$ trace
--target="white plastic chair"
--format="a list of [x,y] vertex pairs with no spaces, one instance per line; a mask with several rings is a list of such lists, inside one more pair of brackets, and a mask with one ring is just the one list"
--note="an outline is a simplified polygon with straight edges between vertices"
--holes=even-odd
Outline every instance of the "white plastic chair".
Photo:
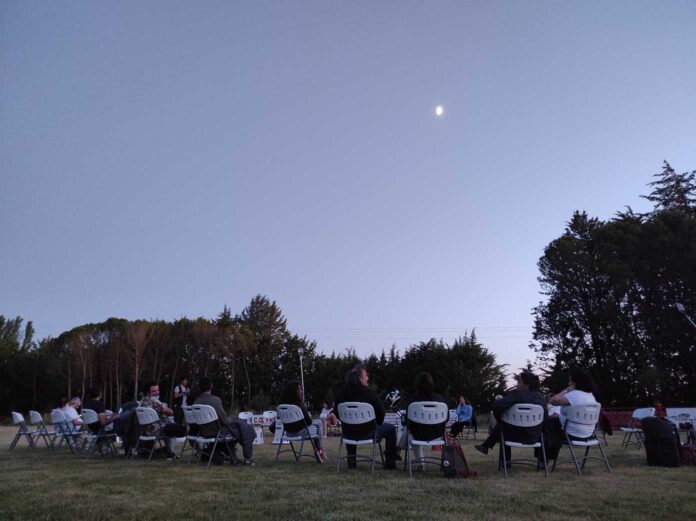
[[[445,437],[445,431],[446,425],[449,415],[449,411],[446,404],[441,402],[428,401],[412,402],[408,407],[407,414],[408,444],[407,453],[407,462],[409,473],[409,477],[412,477],[412,466],[414,462],[419,465],[423,465],[427,463],[442,464],[442,451],[440,458],[427,457],[423,456],[422,451],[424,447],[429,447],[442,446],[446,444]],[[440,436],[434,439],[428,440],[422,440],[414,437],[412,430],[415,424],[420,425],[437,425],[442,424],[442,431]],[[414,459],[412,456],[413,450],[419,450],[420,455]]]
[[[296,463],[299,464],[302,457],[313,457],[319,462],[321,460],[314,440],[318,438],[318,434],[312,434],[308,426],[305,425],[301,430],[295,433],[288,433],[285,427],[286,425],[306,421],[300,407],[292,404],[281,404],[277,406],[277,418],[283,425],[283,431],[281,441],[278,445],[275,461],[277,463],[281,453],[292,451],[295,458]],[[305,441],[309,441],[313,450],[313,454],[304,455],[303,452]],[[290,449],[280,450],[286,441],[290,444]],[[300,442],[300,447],[298,452],[294,447],[293,442]]]
[[[116,449],[113,442],[115,437],[115,434],[106,434],[104,426],[100,425],[98,413],[91,409],[82,409],[82,417],[84,424],[87,428],[82,447],[82,451],[89,451],[89,457],[98,451],[102,456],[109,455],[116,456]],[[95,424],[99,425],[96,435],[89,427]]]
[[[381,460],[384,461],[381,445],[377,439],[376,419],[374,409],[371,404],[360,402],[345,402],[338,405],[338,415],[343,423],[344,427],[341,436],[337,460],[337,473],[340,473],[341,455],[342,444],[355,446],[356,450],[356,461],[367,461],[371,462],[371,476],[374,472],[376,451],[375,448],[379,447]],[[368,425],[366,424],[371,424],[373,431],[373,436],[366,438],[358,438],[350,434],[351,427]],[[357,451],[359,446],[364,446],[367,445],[372,445],[372,453],[371,457],[363,456],[358,456]],[[347,454],[345,459],[348,460]]]
[[[529,404],[515,404],[503,412],[501,416],[501,421],[506,424],[513,426],[524,428],[529,428],[536,427],[542,424],[544,420],[544,409],[541,405]],[[504,437],[504,428],[500,428],[500,433],[501,439],[499,465],[502,460],[502,466],[504,473],[506,479],[508,475],[508,464],[517,463],[532,466],[538,468],[538,461],[524,459],[507,461],[505,447],[532,449],[540,448],[542,452],[545,476],[548,477],[548,469],[544,444],[543,431],[539,435],[539,441],[534,443],[523,443],[511,441],[506,441]]]
[[[585,467],[586,460],[591,459],[595,459],[603,461],[609,473],[612,473],[608,460],[599,440],[596,435],[596,428],[601,409],[601,404],[595,404],[582,404],[570,406],[566,413],[566,418],[565,422],[562,426],[565,438],[564,445],[568,446],[572,459],[568,463],[572,461],[575,465],[578,476],[582,476],[582,471]],[[581,440],[571,438],[567,431],[568,424],[589,425],[594,429],[592,435],[585,439]],[[585,447],[585,452],[581,459],[583,464],[581,466],[572,447]],[[592,447],[597,447],[601,453],[601,457],[595,456],[589,456],[589,452]],[[555,459],[551,471],[553,472],[558,462],[558,458]]]
[[53,425],[54,433],[54,438],[53,443],[55,448],[55,443],[58,442],[58,446],[61,446],[64,441],[72,453],[74,453],[74,449],[78,448],[79,439],[82,435],[81,431],[73,429],[72,425],[62,411],[58,409],[51,410],[51,421]]
[[241,412],[238,414],[238,418],[248,424],[251,424],[254,415],[253,412],[244,411],[246,412]]
[[[646,408],[637,408],[633,413],[629,425],[624,427],[620,427],[620,430],[625,433],[622,441],[622,445],[625,449],[630,445],[636,445],[636,448],[640,449],[643,444],[643,432],[640,426],[640,420],[647,417],[654,416],[655,412],[655,407],[648,407]],[[634,436],[636,440],[632,440]]]
[[131,460],[137,454],[139,454],[138,450],[141,442],[152,442],[147,461],[150,461],[158,444],[160,448],[164,447],[164,441],[166,437],[159,434],[159,416],[157,412],[150,407],[136,407],[136,413],[140,431],[136,445],[134,449],[131,453]]
[[[214,436],[204,436],[199,432],[197,443],[199,447],[198,451],[200,455],[207,455],[208,459],[207,469],[209,468],[214,456],[216,449],[221,442],[227,447],[227,454],[224,458],[231,459],[233,456],[233,450],[229,444],[235,442],[236,438],[227,432],[223,432],[223,429],[216,412],[212,406],[208,405],[194,405],[193,410],[195,417],[195,421],[199,428],[212,423],[216,423],[218,433]],[[212,444],[212,448],[206,448]]]
[[22,436],[26,437],[28,444],[30,448],[35,448],[35,444],[33,438],[32,433],[27,426],[24,419],[23,414],[13,411],[12,414],[13,424],[18,426],[18,430],[13,440],[10,445],[9,450],[13,449],[18,443]]
[[262,415],[264,422],[262,425],[262,429],[264,427],[270,427],[270,425],[274,424],[276,420],[277,416],[277,411],[273,411],[269,410],[270,411],[264,411]]
[[199,442],[201,438],[198,432],[199,427],[198,426],[195,413],[193,406],[182,406],[185,422],[189,428],[183,444],[182,445],[182,449],[179,457],[180,461],[183,461],[184,452],[188,449],[190,452],[187,462],[189,464],[194,454],[198,457]]
[[[31,434],[34,439],[42,438],[47,447],[48,448],[53,449],[53,441],[55,434],[53,431],[49,431],[43,421],[43,416],[37,411],[29,410],[30,424],[36,428]],[[34,445],[37,446],[36,440]]]

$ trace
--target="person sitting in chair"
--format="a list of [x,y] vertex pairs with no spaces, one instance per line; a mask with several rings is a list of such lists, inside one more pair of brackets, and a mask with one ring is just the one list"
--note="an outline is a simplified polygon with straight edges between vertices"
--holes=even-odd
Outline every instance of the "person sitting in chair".
[[324,437],[328,437],[329,427],[332,426],[336,426],[338,422],[337,418],[333,411],[333,404],[326,402],[322,402],[322,409],[319,417],[322,422],[323,426]]
[[[218,419],[221,425],[225,426],[232,436],[241,444],[244,458],[244,465],[254,465],[252,458],[253,456],[253,442],[256,436],[254,428],[246,422],[238,419],[232,419],[228,417],[224,409],[220,398],[212,394],[212,383],[211,379],[207,377],[203,377],[199,382],[199,389],[201,393],[195,401],[195,405],[208,405],[213,407],[217,413]],[[218,434],[217,426],[210,424],[201,426],[200,431],[200,435],[213,437]],[[237,460],[236,454],[233,449],[233,453],[229,455],[233,464],[243,464]]]
[[581,370],[575,370],[570,373],[568,387],[559,393],[550,398],[550,403],[555,406],[560,406],[560,410],[558,416],[561,428],[565,424],[567,433],[571,439],[583,440],[593,435],[595,430],[593,425],[589,425],[577,423],[569,423],[566,426],[566,416],[570,405],[593,404],[597,403],[594,394],[596,392],[594,383],[589,374]]
[[473,407],[468,403],[463,395],[459,395],[459,402],[455,411],[456,418],[450,430],[450,437],[455,438],[463,431],[464,427],[468,427],[472,424]]
[[160,401],[160,389],[158,384],[154,382],[147,387],[148,393],[140,402],[140,407],[148,407],[154,409],[159,415],[159,429],[154,425],[150,428],[153,433],[157,432],[161,435],[165,436],[165,443],[167,450],[167,460],[172,461],[178,459],[173,449],[174,445],[174,438],[186,436],[186,426],[175,424],[173,420],[174,411],[168,407],[166,403]]
[[[385,439],[385,469],[395,469],[397,457],[396,442],[396,430],[394,425],[383,423],[385,414],[383,406],[376,392],[368,387],[369,377],[364,364],[359,363],[347,374],[345,386],[339,392],[336,399],[337,413],[339,404],[346,402],[361,402],[368,403],[373,406],[375,414],[376,428],[366,432],[356,429],[355,435],[365,438],[375,433],[378,440]],[[356,468],[356,446],[347,444],[346,448],[348,456],[348,468]],[[337,414],[339,421],[341,414]]]
[[278,404],[283,404],[294,405],[300,408],[304,417],[303,420],[285,425],[283,425],[284,431],[291,435],[299,434],[306,427],[314,425],[317,429],[318,439],[313,440],[319,456],[320,463],[326,463],[328,460],[323,447],[324,429],[324,424],[322,419],[313,420],[305,404],[303,389],[300,383],[296,380],[292,380],[287,383],[279,400]]
[[[501,427],[506,441],[514,441],[519,443],[530,444],[538,442],[542,432],[542,424],[529,428],[513,426],[500,421],[503,412],[514,405],[519,404],[530,404],[539,405],[544,409],[544,413],[546,417],[546,401],[539,390],[539,378],[534,374],[528,371],[524,371],[515,377],[517,381],[516,388],[503,397],[495,401],[493,405],[493,412],[497,422],[486,440],[474,448],[485,455],[500,441]],[[510,448],[506,447],[506,456],[509,462]]]

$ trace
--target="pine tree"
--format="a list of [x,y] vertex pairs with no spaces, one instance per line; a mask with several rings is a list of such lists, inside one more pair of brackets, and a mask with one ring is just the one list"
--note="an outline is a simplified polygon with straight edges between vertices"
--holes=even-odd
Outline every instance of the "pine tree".
[[656,204],[653,211],[668,210],[679,210],[687,212],[696,210],[696,170],[691,172],[685,172],[678,175],[665,159],[661,173],[653,175],[658,179],[648,184],[654,188],[650,195],[640,196]]

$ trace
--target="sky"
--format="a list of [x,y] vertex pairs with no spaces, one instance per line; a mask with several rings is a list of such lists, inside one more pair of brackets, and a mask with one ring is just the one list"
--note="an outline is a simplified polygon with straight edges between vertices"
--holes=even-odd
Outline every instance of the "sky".
[[532,309],[540,300],[537,263],[546,245],[560,235],[575,209],[606,220],[628,205],[647,212],[651,204],[639,197],[667,158],[678,172],[696,169],[696,2],[690,1],[312,1],[177,1],[65,2],[1,0],[0,11],[0,314],[34,321],[39,339],[110,317],[174,320],[183,316],[215,318],[225,304],[238,313],[259,293],[281,306],[291,331],[315,340],[325,354],[353,347],[361,356],[438,337],[448,341],[475,328],[480,341],[513,371],[531,358]]

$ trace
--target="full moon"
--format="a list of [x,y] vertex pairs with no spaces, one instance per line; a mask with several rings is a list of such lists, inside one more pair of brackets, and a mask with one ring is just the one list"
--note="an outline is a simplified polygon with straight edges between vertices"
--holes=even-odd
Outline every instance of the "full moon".
[[436,116],[441,117],[444,113],[444,108],[442,105],[438,105],[435,110],[435,112]]

